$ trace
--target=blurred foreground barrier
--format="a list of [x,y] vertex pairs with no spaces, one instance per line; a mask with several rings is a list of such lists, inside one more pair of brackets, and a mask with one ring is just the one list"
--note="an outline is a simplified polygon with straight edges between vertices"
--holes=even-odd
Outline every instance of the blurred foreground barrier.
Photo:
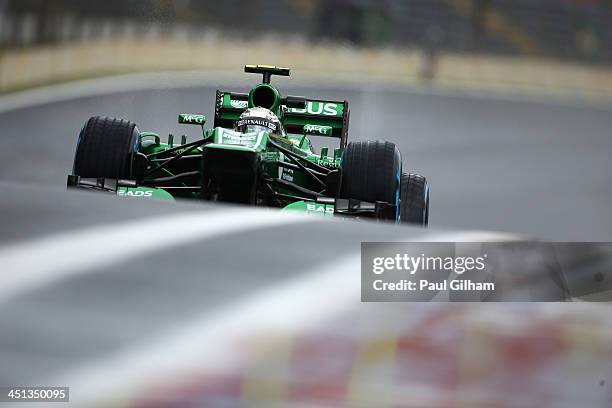
[[161,71],[194,71],[226,70],[232,72],[245,63],[263,62],[292,67],[303,79],[325,79],[342,82],[361,83],[367,78],[368,83],[417,84],[422,82],[445,87],[494,91],[506,93],[543,93],[561,97],[610,101],[612,97],[612,68],[566,63],[552,60],[443,53],[439,54],[383,49],[374,51],[350,47],[313,45],[303,42],[278,42],[272,39],[243,43],[211,37],[200,41],[182,41],[157,39],[143,40],[97,41],[4,52],[0,57],[0,93],[51,83],[123,73]]
[[612,357],[610,308],[603,305],[500,304],[490,305],[379,304],[358,305],[318,325],[299,332],[286,331],[268,332],[263,330],[229,343],[218,353],[227,354],[240,350],[241,364],[232,368],[215,368],[206,360],[198,360],[199,368],[177,372],[158,373],[154,381],[146,381],[131,390],[131,397],[123,399],[109,393],[99,398],[96,406],[145,408],[199,406],[247,407],[409,407],[432,408],[452,407],[499,408],[523,408],[539,406],[554,408],[579,407],[608,408],[612,397],[610,361]]

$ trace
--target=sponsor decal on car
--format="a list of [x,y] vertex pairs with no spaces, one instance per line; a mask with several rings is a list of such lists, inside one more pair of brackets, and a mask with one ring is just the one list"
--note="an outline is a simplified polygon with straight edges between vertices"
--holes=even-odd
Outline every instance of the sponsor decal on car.
[[257,135],[253,134],[251,135],[247,135],[233,134],[228,132],[224,132],[223,137],[223,144],[246,144],[250,145],[254,144],[257,139]]
[[277,129],[277,125],[269,120],[265,119],[257,118],[246,118],[240,120],[236,123],[236,127],[240,129],[241,127],[246,126],[260,126],[265,127],[269,129],[274,133]]
[[281,179],[291,182],[295,181],[294,180],[294,170],[292,169],[283,168]]
[[230,106],[233,108],[240,109],[244,109],[248,107],[248,101],[236,100],[230,100]]
[[311,124],[308,124],[304,126],[304,131],[306,134],[315,135],[329,136],[332,134],[333,128],[330,126],[315,125]]
[[317,164],[322,166],[325,167],[334,169],[339,167],[338,166],[335,161],[331,161],[323,159],[318,159],[317,162]]
[[331,206],[327,206],[323,204],[309,203],[306,204],[307,211],[312,212],[331,214],[335,213],[334,212],[334,208]]
[[121,189],[117,191],[117,195],[121,196],[132,197],[148,198],[153,197],[153,191],[133,190],[121,190]]
[[205,115],[193,114],[181,114],[179,119],[179,123],[184,124],[192,124],[203,125],[206,121]]
[[322,102],[308,101],[305,109],[297,108],[289,108],[288,113],[305,114],[319,115],[332,116],[337,116],[341,115],[340,107],[343,106],[336,103],[328,102]]

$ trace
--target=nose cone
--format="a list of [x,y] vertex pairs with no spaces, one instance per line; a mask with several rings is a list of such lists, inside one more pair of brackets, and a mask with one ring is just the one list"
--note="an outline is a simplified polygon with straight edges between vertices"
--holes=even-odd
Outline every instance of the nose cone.
[[207,145],[203,150],[202,162],[203,174],[203,186],[206,195],[215,200],[227,202],[250,204],[254,204],[256,199],[257,184],[259,164],[259,154],[251,148],[238,145],[229,145],[218,144],[214,145]]

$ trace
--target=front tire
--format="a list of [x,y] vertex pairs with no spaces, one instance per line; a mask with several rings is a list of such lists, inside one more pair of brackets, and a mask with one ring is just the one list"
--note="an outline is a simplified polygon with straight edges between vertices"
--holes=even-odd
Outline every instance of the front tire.
[[102,178],[129,179],[132,175],[132,161],[134,153],[138,151],[140,140],[140,134],[136,125],[132,122],[120,119],[96,116],[89,119],[80,133],[75,154],[73,174],[85,178]]
[[415,174],[409,174],[403,173],[401,179],[401,191],[400,214],[399,222],[403,224],[408,224],[419,225],[423,227],[428,226],[429,210],[429,189],[427,181],[425,177]]
[[[379,201],[397,205],[399,201],[401,167],[402,163],[401,156],[398,148],[393,143],[380,141],[359,141],[350,143],[344,151],[342,161],[342,176],[340,197],[351,198],[373,203]],[[397,221],[398,211],[391,220]]]

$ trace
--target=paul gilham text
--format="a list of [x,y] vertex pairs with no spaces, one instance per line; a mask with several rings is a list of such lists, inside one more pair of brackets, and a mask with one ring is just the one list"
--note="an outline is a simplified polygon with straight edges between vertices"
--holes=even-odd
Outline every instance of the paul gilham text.
[[495,291],[495,284],[491,282],[474,282],[470,280],[458,280],[435,282],[431,282],[427,280],[421,279],[418,283],[410,280],[402,280],[394,282],[385,282],[382,280],[375,280],[373,283],[374,290],[379,291],[415,291],[419,290],[436,291],[445,291],[450,289],[452,291]]

